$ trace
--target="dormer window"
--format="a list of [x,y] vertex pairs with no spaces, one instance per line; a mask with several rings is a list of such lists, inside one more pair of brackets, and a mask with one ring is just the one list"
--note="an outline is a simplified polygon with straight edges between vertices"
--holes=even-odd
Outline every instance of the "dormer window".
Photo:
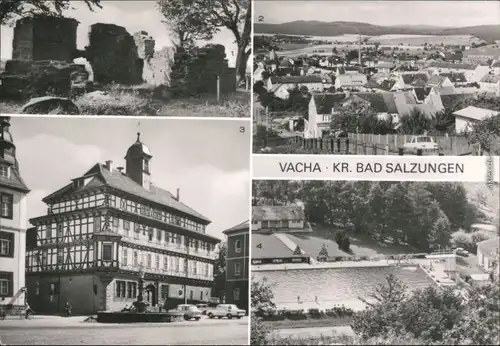
[[76,189],[80,188],[84,186],[84,180],[82,179],[77,179],[73,181],[74,188]]
[[1,166],[0,164],[0,177],[5,178],[9,178],[10,176],[10,167],[6,165],[2,164]]
[[144,159],[143,162],[143,171],[147,173],[149,173],[149,161],[148,159]]

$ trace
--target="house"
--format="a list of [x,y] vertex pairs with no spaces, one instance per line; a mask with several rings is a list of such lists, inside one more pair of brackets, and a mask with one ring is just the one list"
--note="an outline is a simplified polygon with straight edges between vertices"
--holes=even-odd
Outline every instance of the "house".
[[453,73],[463,73],[468,82],[473,82],[476,68],[477,68],[477,64],[454,63],[442,62],[435,61],[430,63],[427,67],[427,71],[432,74]]
[[497,97],[500,97],[500,75],[492,74],[492,73],[484,76],[479,82],[480,90],[486,92],[496,94]]
[[382,73],[390,73],[391,71],[395,66],[393,62],[383,61],[379,61],[374,67],[376,68],[377,72]]
[[286,232],[303,231],[308,226],[305,218],[304,207],[299,205],[290,205],[288,206],[254,206],[252,209],[252,233],[263,232]]
[[349,90],[356,89],[359,91],[365,87],[363,86],[367,83],[367,79],[366,75],[359,73],[345,73],[343,74],[337,73],[334,85],[336,89],[344,89]]
[[494,61],[491,66],[492,70],[493,68],[493,73],[496,75],[500,75],[500,59],[495,61]]
[[230,304],[234,304],[248,312],[249,308],[249,273],[250,257],[249,230],[250,228],[249,221],[246,221],[222,232],[227,236],[226,272],[225,297],[225,303]]
[[395,82],[391,90],[392,91],[405,90],[412,89],[416,87],[426,87],[429,77],[427,73],[418,72],[416,73],[403,73],[393,77],[393,79]]
[[264,81],[264,77],[263,73],[266,72],[266,69],[263,62],[259,62],[253,73],[253,79],[254,83],[258,81]]
[[492,61],[500,58],[500,48],[497,46],[493,46],[485,46],[474,48],[467,50],[463,53],[463,61],[467,63],[474,64],[478,64],[489,65]]
[[154,172],[151,168],[152,152],[141,140],[139,133],[137,139],[128,149],[125,156],[126,167],[114,167],[113,162],[97,163],[81,175],[75,177],[62,187],[43,199],[47,206],[47,214],[30,219],[35,228],[32,235],[35,239],[34,245],[26,251],[26,284],[29,304],[38,314],[63,313],[65,302],[70,302],[74,314],[93,314],[99,311],[118,311],[136,301],[142,279],[144,289],[144,298],[152,307],[171,306],[187,302],[196,304],[209,301],[214,280],[215,247],[221,240],[206,233],[206,226],[212,222],[181,200],[179,190],[175,195],[153,184]]
[[0,306],[10,304],[15,307],[25,307],[27,298],[25,280],[25,258],[27,222],[27,196],[30,191],[22,179],[16,155],[16,147],[10,132],[10,117],[0,117],[0,264]]
[[468,84],[468,82],[463,72],[448,72],[446,73],[441,73],[439,74],[440,76],[448,78],[453,85],[456,86],[460,86]]
[[496,274],[498,278],[499,265],[498,261],[499,257],[499,242],[500,240],[498,236],[494,237],[494,238],[482,241],[477,244],[477,255],[478,265],[488,271],[492,270],[492,269],[496,270]]
[[453,84],[448,77],[440,75],[433,75],[428,79],[427,83],[427,87],[436,88],[453,88],[454,86]]
[[308,110],[308,117],[304,124],[304,138],[321,138],[324,132],[329,132],[334,110],[334,105],[340,104],[345,100],[346,96],[344,93],[328,93],[324,94],[313,94],[309,103]]
[[456,133],[463,133],[469,130],[472,123],[479,122],[493,116],[498,116],[498,112],[492,110],[479,108],[471,106],[465,108],[455,112],[453,114],[455,117],[455,129]]
[[471,81],[479,83],[482,78],[488,74],[490,74],[491,71],[489,66],[482,65],[478,65],[474,71],[473,78],[473,80]]
[[289,96],[288,90],[296,88],[306,87],[309,92],[322,92],[325,88],[329,88],[331,84],[326,76],[312,75],[305,76],[271,76],[268,80],[267,85],[267,89],[269,92],[273,92],[275,96],[286,100]]

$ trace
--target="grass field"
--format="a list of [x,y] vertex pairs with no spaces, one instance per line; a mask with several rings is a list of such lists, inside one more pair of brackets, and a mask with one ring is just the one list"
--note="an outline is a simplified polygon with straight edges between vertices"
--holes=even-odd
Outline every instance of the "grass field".
[[280,329],[303,328],[321,327],[342,326],[348,326],[352,320],[348,318],[325,318],[323,319],[318,319],[296,320],[270,321],[262,322],[271,329]]
[[[218,102],[215,95],[205,95],[198,97],[194,97],[183,99],[174,99],[166,101],[155,101],[150,98],[131,91],[109,90],[107,96],[102,98],[89,97],[85,94],[74,101],[78,107],[81,115],[120,115],[184,117],[250,117],[250,93],[243,91],[237,91],[231,94],[221,96],[221,98]],[[22,103],[10,101],[0,102],[0,113],[7,114],[16,114],[21,113]],[[62,114],[62,111],[56,109],[51,114]]]

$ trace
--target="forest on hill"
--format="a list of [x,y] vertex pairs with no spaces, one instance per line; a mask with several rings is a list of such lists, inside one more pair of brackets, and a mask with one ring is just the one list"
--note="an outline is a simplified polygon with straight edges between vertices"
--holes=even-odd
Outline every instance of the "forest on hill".
[[420,251],[430,251],[451,246],[454,231],[469,232],[474,223],[487,223],[491,221],[477,205],[471,201],[464,184],[451,182],[393,182],[345,181],[267,181],[253,181],[253,205],[286,205],[303,203],[308,222],[339,227],[355,234],[366,234],[380,242],[408,245]]

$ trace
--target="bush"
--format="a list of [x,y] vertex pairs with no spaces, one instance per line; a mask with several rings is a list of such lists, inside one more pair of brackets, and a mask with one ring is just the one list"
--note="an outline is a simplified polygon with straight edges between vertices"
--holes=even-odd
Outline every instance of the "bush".
[[270,330],[265,325],[262,321],[262,319],[254,314],[252,314],[251,319],[250,342],[251,345],[267,345],[267,341],[266,339],[270,332]]

